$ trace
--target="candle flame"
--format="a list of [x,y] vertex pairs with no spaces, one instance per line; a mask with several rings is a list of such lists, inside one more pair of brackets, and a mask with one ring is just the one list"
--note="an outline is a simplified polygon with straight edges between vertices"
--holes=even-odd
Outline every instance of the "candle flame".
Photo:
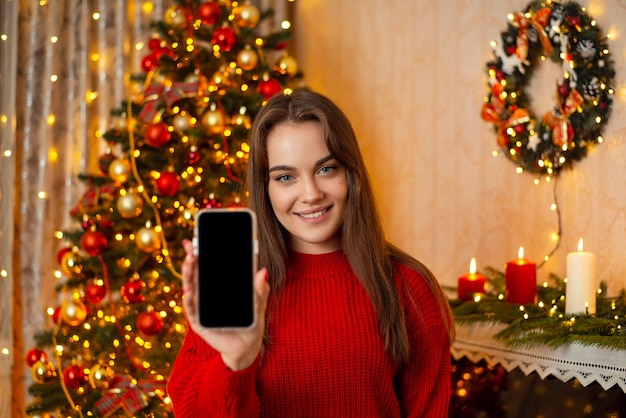
[[583,251],[583,241],[582,237],[581,237],[578,242],[578,251]]
[[524,250],[523,246],[520,246],[519,249],[518,253],[518,257],[519,259],[523,259],[524,257]]
[[476,273],[476,260],[475,258],[471,258],[469,271],[471,275]]

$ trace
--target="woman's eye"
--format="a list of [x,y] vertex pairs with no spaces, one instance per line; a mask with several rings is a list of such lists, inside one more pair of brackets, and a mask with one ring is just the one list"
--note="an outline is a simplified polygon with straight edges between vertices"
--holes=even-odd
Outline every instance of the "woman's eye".
[[285,174],[283,175],[278,176],[273,180],[280,182],[285,182],[289,181],[293,178],[291,175]]
[[332,166],[325,166],[320,169],[319,172],[323,174],[324,173],[329,173],[334,171],[339,167],[334,165]]

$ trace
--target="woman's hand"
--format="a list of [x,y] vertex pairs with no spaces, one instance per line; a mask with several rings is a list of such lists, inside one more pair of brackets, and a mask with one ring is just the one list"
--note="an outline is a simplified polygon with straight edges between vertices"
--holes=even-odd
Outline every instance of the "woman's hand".
[[267,271],[264,267],[257,272],[254,277],[256,321],[253,327],[244,329],[222,330],[206,328],[200,325],[199,319],[197,294],[198,266],[197,256],[193,253],[193,246],[191,240],[183,240],[183,246],[186,252],[186,257],[182,265],[183,287],[183,305],[187,319],[193,331],[197,334],[216,350],[221,353],[222,358],[227,367],[234,371],[246,368],[252,364],[260,353],[265,329],[265,315],[270,289],[267,279]]

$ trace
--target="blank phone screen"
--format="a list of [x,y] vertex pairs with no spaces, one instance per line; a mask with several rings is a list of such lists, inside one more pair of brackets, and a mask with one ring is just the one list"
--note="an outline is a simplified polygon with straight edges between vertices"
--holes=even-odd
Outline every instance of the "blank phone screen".
[[214,328],[231,328],[250,327],[254,322],[254,292],[253,288],[254,262],[254,221],[252,212],[244,211],[211,209],[200,213],[197,218],[198,265],[199,271],[199,319],[202,326]]

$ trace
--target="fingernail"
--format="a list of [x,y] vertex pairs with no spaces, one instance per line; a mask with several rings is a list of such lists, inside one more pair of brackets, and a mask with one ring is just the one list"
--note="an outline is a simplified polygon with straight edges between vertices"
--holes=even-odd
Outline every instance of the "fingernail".
[[266,269],[264,278],[266,282],[269,282],[269,273]]

